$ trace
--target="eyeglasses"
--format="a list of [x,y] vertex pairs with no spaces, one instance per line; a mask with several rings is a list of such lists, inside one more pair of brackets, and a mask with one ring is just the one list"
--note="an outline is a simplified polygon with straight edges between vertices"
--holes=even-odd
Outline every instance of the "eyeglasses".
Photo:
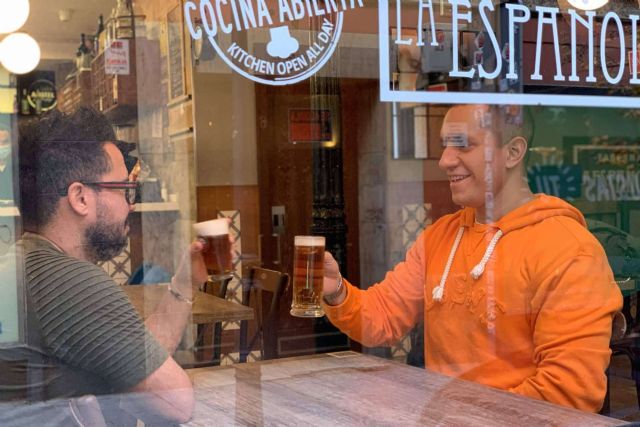
[[[136,197],[140,187],[140,182],[134,181],[122,181],[100,182],[88,182],[78,181],[82,184],[87,186],[100,188],[103,189],[124,190],[125,200],[126,198],[127,203],[131,205],[135,203]],[[64,196],[68,194],[68,187],[59,193]]]
[[130,205],[134,204],[136,199],[137,193],[140,187],[140,183],[136,181],[117,181],[113,182],[79,182],[83,185],[107,189],[120,189],[124,190],[125,198]]

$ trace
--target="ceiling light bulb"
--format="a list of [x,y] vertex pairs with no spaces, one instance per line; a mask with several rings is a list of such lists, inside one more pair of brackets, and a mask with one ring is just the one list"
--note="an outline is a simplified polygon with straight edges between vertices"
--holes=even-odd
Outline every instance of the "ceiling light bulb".
[[12,33],[3,39],[0,43],[0,61],[5,68],[10,72],[16,74],[25,74],[36,68],[40,61],[41,53],[39,45],[30,35],[23,33]]
[[0,33],[10,33],[18,30],[23,26],[29,16],[30,10],[29,0],[0,0]]
[[569,4],[574,8],[587,11],[596,10],[606,5],[610,0],[568,0]]

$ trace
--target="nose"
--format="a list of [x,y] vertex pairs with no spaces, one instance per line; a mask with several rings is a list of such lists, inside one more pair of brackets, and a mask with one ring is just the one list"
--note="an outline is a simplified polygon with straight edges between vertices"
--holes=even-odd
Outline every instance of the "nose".
[[458,150],[454,147],[446,146],[443,152],[439,161],[439,167],[443,170],[447,170],[453,168],[457,165],[459,160],[458,155]]
[[129,209],[130,212],[134,212],[135,210],[136,204],[135,202],[133,203],[128,205]]

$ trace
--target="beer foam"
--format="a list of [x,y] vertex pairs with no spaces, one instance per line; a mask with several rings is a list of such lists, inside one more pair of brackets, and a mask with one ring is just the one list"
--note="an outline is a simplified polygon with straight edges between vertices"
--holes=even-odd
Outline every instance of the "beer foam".
[[319,247],[320,246],[325,246],[325,237],[321,236],[295,236],[294,241],[295,246],[311,246],[311,247],[315,246]]
[[198,223],[194,224],[193,227],[195,234],[199,236],[215,236],[227,234],[229,233],[229,225],[227,219],[222,218]]

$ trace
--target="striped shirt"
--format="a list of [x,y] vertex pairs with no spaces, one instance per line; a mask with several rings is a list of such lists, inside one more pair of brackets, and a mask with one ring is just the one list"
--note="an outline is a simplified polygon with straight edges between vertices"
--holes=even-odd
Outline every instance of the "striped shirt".
[[123,291],[101,268],[91,263],[73,258],[63,253],[47,240],[28,232],[17,246],[19,270],[23,262],[23,280],[18,284],[26,299],[26,336],[23,344],[12,348],[0,348],[0,400],[26,400],[33,401],[90,394],[97,395],[127,391],[160,367],[168,357],[167,351],[154,339]]

